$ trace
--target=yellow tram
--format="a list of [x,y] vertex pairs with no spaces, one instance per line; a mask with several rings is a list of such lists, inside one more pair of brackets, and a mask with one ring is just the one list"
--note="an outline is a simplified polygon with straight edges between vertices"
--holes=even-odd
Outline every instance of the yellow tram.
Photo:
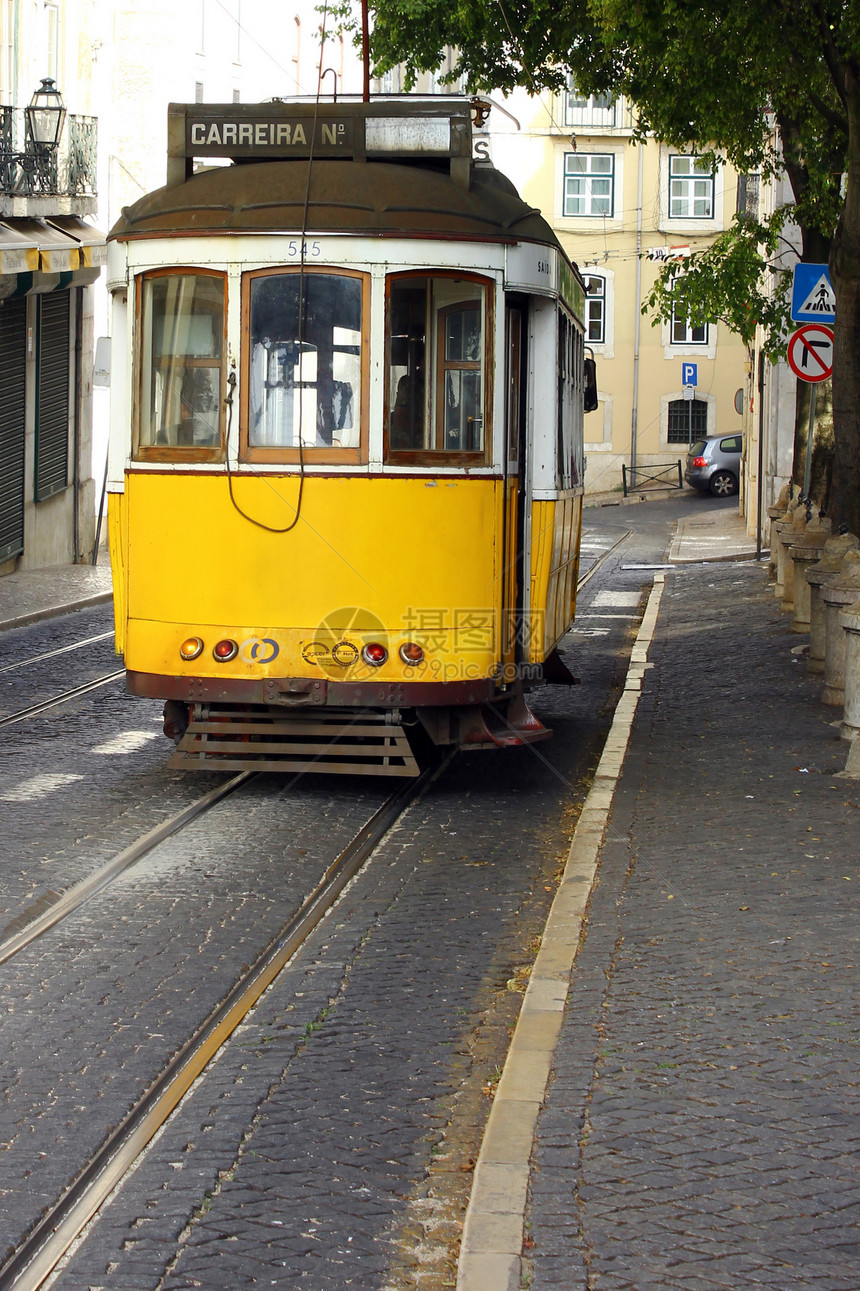
[[125,210],[109,237],[108,278],[112,301],[112,383],[109,520],[117,638],[131,693],[165,699],[165,731],[175,739],[174,766],[416,774],[415,739],[474,747],[523,744],[550,734],[525,704],[525,692],[562,667],[554,651],[574,615],[583,486],[583,407],[590,396],[584,374],[584,285],[547,224],[488,162],[474,162],[470,101],[447,99],[170,106],[168,184]]

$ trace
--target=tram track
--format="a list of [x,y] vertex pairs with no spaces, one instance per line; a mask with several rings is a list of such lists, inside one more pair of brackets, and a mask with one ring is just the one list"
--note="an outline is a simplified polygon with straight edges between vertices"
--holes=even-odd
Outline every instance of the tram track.
[[0,728],[24,721],[118,680],[125,676],[125,669],[119,669],[57,694],[37,703],[0,718]]
[[159,844],[179,831],[259,774],[250,770],[240,774],[208,793],[148,832],[101,867],[59,896],[55,902],[4,937],[0,933],[0,964],[7,962],[38,938],[76,911],[87,901],[103,889]]
[[[257,777],[259,773],[248,769],[201,797],[140,837],[98,869],[59,895],[52,894],[49,904],[41,903],[29,917],[25,913],[12,920],[0,932],[0,965],[12,959],[38,938],[74,913],[86,902],[100,892],[161,843],[181,830],[241,787]],[[45,701],[0,718],[0,727],[22,721],[125,676],[122,669],[59,694]],[[580,592],[629,534],[627,529],[606,551],[602,552],[578,581],[576,589]],[[22,662],[21,666],[74,649],[90,642],[79,642]],[[113,633],[107,633],[89,640],[104,640]]]
[[[427,788],[454,757],[454,751],[391,793],[342,850],[295,913],[204,1020],[84,1166],[56,1203],[44,1214],[0,1270],[0,1291],[35,1291],[41,1287],[201,1073],[340,896],[402,814]],[[13,937],[0,944],[0,963],[78,907],[161,840],[185,826],[192,819],[258,775],[249,771],[236,777],[145,836],[80,886],[74,906],[45,912],[46,926],[29,925],[30,934],[20,946]]]
[[85,647],[99,643],[114,636],[114,630],[106,632],[47,651],[29,658],[0,666],[0,675],[29,666],[33,666],[46,660],[52,659]]

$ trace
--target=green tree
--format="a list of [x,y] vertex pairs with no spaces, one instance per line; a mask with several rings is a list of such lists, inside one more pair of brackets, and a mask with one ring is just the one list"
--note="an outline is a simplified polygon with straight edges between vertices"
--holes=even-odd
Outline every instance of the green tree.
[[[787,311],[763,289],[787,217],[800,226],[805,261],[829,263],[837,302],[833,387],[835,454],[829,509],[834,519],[860,534],[860,12],[860,0],[697,0],[534,0],[498,0],[477,6],[470,0],[369,0],[373,19],[371,51],[376,72],[404,63],[408,77],[440,67],[447,46],[459,50],[452,77],[463,77],[472,91],[561,89],[571,74],[581,92],[625,94],[637,107],[639,134],[650,133],[674,146],[719,151],[742,173],[760,173],[764,179],[786,170],[796,201],[764,225],[742,216],[710,251],[692,260],[674,291],[696,314],[723,319],[748,341],[758,320],[768,329],[768,350],[776,355],[786,339]],[[668,311],[666,282],[652,296],[651,307]],[[341,11],[347,17],[352,0],[342,0]],[[775,148],[774,125],[782,146]]]

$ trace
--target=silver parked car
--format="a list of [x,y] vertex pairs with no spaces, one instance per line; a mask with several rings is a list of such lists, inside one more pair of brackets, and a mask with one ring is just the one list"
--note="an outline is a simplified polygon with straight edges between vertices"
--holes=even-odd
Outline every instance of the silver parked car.
[[713,436],[691,443],[687,457],[684,478],[688,484],[700,491],[708,491],[715,496],[726,497],[738,493],[743,440],[741,433],[724,436]]

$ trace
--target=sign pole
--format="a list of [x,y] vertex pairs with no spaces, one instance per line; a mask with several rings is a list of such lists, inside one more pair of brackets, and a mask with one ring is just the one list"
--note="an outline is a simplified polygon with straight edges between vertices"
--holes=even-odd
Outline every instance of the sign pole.
[[757,527],[756,560],[761,561],[763,546],[762,540],[763,528],[764,476],[764,426],[765,356],[763,350],[758,351],[758,430],[757,499]]
[[808,426],[803,494],[804,499],[808,499],[811,479],[811,469],[813,449],[817,385],[812,383],[810,391],[810,396]]

